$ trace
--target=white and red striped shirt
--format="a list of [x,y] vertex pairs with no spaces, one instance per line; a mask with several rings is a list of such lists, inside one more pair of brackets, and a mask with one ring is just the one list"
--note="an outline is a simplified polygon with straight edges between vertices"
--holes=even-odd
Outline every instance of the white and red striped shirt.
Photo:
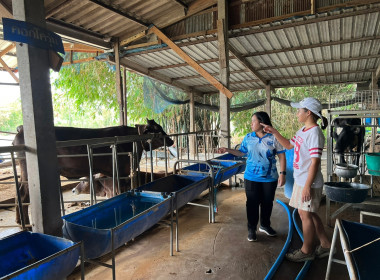
[[[293,163],[294,171],[293,173],[295,182],[300,186],[304,186],[307,179],[312,157],[321,158],[325,139],[321,129],[317,124],[316,126],[306,129],[303,126],[289,142],[294,146],[294,159]],[[323,186],[323,176],[321,172],[321,166],[319,166],[312,188],[318,188]]]

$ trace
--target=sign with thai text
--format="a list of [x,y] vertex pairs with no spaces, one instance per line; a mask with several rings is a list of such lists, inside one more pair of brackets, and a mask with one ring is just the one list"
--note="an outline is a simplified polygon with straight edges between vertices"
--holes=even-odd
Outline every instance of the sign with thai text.
[[53,32],[50,31],[28,22],[21,21],[7,18],[2,18],[3,26],[4,40],[19,42],[28,44],[32,46],[40,48],[53,50],[65,54],[64,49],[61,37]]

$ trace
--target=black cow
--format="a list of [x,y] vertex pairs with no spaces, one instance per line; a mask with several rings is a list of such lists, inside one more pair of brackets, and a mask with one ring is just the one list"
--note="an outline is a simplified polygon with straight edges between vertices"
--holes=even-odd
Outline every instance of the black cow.
[[[365,133],[365,129],[361,124],[361,118],[337,118],[333,121],[333,125],[335,128],[333,135],[336,143],[335,144],[334,152],[340,155],[340,163],[346,163],[344,156],[344,152],[354,152],[358,153],[355,159],[355,163],[358,167],[359,163],[359,160],[364,140]],[[337,132],[338,128],[342,128],[339,134]]]
[[[136,127],[120,126],[94,129],[67,127],[55,127],[55,133],[56,141],[62,141],[86,139],[147,134],[157,134],[166,135],[161,126],[153,120],[147,120],[147,125],[136,125]],[[58,167],[61,175],[69,179],[71,179],[89,176],[89,166],[87,156],[81,157],[58,157]],[[109,146],[93,148],[93,173],[101,173],[107,176],[112,176],[113,172],[112,164],[111,149]],[[29,190],[27,182],[27,170],[26,166],[25,153],[18,153],[18,157],[22,157],[25,159],[19,159],[21,183],[19,188],[20,190],[22,202],[29,202]],[[87,148],[85,144],[81,146],[63,147],[57,149],[57,155],[70,155],[87,154]],[[130,160],[128,155],[118,155],[118,172],[121,177],[127,177],[130,172]],[[21,125],[13,141],[13,145],[17,145],[24,144],[24,133],[23,128]],[[140,161],[143,149],[149,151],[149,144],[145,141],[140,141],[137,145],[137,161]],[[117,146],[118,153],[132,152],[132,143],[124,143]],[[152,150],[164,145],[164,138],[155,137],[152,141]],[[29,224],[28,207],[26,204],[23,208],[25,220],[25,224]],[[166,136],[165,139],[167,147],[173,145],[173,140]],[[17,207],[16,214],[16,222],[20,224],[20,216]],[[104,154],[106,153],[110,155],[95,156],[97,154]]]

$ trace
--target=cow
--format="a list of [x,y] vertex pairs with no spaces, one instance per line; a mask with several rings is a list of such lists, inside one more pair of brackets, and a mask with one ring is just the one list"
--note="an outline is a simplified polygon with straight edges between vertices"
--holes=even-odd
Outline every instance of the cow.
[[[99,173],[94,176],[94,187],[96,196],[106,197],[109,198],[113,196],[113,177],[108,177],[104,175]],[[82,194],[90,194],[90,186],[89,182],[86,178],[82,178],[85,180],[80,182],[77,186],[72,189],[73,194],[77,195]],[[131,189],[131,180],[129,176],[128,178],[124,179],[120,179],[121,184],[120,185],[121,193]],[[151,182],[151,177],[150,173],[144,172],[139,172],[140,180],[140,185],[142,185]],[[159,172],[157,173],[153,173],[153,180],[156,180],[165,177],[165,172]],[[117,194],[117,182],[115,188]],[[171,172],[166,175],[172,174]],[[134,180],[138,182],[138,179]]]
[[[344,156],[344,153],[347,152],[354,153],[352,152],[358,153],[355,159],[354,165],[355,164],[359,166],[360,153],[361,153],[364,140],[365,132],[365,128],[361,124],[361,118],[337,118],[333,121],[333,125],[335,128],[333,135],[335,142],[334,152],[338,154],[340,163],[346,163]],[[337,132],[338,128],[341,128],[339,135]]]
[[[169,138],[160,125],[153,120],[147,120],[147,125],[136,125],[135,127],[121,126],[91,129],[85,128],[63,127],[55,127],[55,135],[56,141],[62,141],[99,138],[148,134],[158,134],[164,137],[154,137],[151,142],[152,150],[163,146],[165,141],[167,146],[173,145],[173,140]],[[67,157],[69,155],[87,154],[87,145],[63,147],[57,148],[57,155],[63,155],[64,157],[58,157],[58,168],[61,175],[69,179],[76,179],[82,177],[89,176],[88,156],[78,157]],[[113,172],[113,167],[111,153],[112,151],[109,145],[102,147],[97,147],[93,149],[93,174],[101,173],[107,176],[112,176]],[[27,182],[27,170],[25,156],[25,152],[18,153],[18,161],[20,168],[20,173],[21,182],[19,187],[21,196],[22,203],[29,202],[29,190]],[[130,159],[128,154],[118,156],[118,171],[120,177],[127,177],[130,172]],[[136,146],[137,154],[137,162],[140,161],[143,150],[150,151],[150,146],[148,141],[139,141]],[[14,145],[20,145],[24,144],[24,133],[23,126],[19,126],[18,131],[12,143]],[[132,152],[133,143],[123,143],[117,145],[117,153],[123,153]],[[28,205],[23,205],[22,209],[24,216],[25,224],[29,224]],[[16,222],[20,225],[20,214],[17,207],[16,212]],[[104,154],[99,156],[96,154]]]

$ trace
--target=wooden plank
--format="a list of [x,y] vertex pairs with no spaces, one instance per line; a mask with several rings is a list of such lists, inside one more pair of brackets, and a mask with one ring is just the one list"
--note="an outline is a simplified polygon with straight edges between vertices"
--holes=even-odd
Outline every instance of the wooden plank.
[[74,64],[82,63],[91,61],[95,60],[95,57],[88,57],[90,58],[85,58],[77,60],[70,62],[63,62],[62,65],[63,66]]
[[64,49],[66,51],[82,52],[91,53],[95,53],[99,52],[102,53],[105,51],[103,50],[95,47],[84,45],[85,44],[67,43],[63,43]]
[[271,81],[266,80],[263,76],[256,71],[253,67],[231,44],[229,44],[229,49],[232,54],[251,72],[253,74],[266,86]]
[[140,32],[126,39],[121,41],[120,44],[120,46],[123,46],[128,44],[145,36],[146,36],[147,32],[145,31],[141,31],[143,32]]
[[17,83],[19,83],[19,79],[18,78],[12,71],[0,56],[0,62],[6,70],[13,78]]
[[231,98],[233,95],[230,91],[211,75],[203,68],[198,64],[172,41],[156,27],[154,26],[150,28],[152,29],[152,31],[164,42],[175,52],[195,70],[199,73],[215,87],[229,98]]

